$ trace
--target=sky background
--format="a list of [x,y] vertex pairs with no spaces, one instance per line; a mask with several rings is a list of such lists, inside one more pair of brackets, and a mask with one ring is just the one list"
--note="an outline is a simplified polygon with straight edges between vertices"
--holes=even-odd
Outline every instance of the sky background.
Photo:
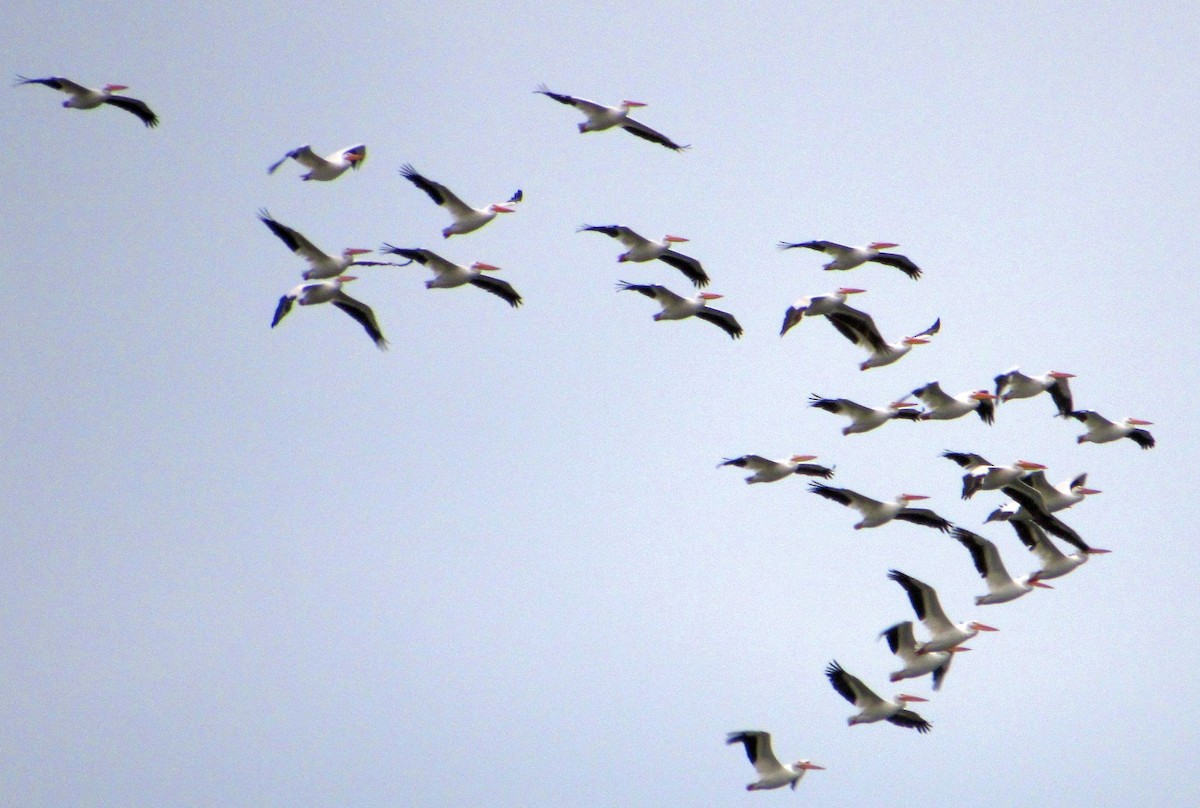
[[[1200,15],[1190,3],[862,4],[531,3],[162,5],[142,3],[14,4],[0,33],[8,73],[126,84],[162,118],[154,131],[119,109],[62,110],[63,95],[37,85],[0,91],[1,262],[10,277],[1,333],[0,802],[15,806],[310,805],[531,806],[884,805],[908,795],[934,805],[1196,805],[1196,543],[1189,458],[1197,455],[1196,206]],[[908,523],[855,532],[856,513],[808,493],[801,478],[748,488],[725,456],[815,454],[838,470],[833,483],[881,498],[920,492],[940,514],[996,541],[1014,574],[1037,565],[1006,525],[981,525],[999,496],[959,501],[961,469],[937,455],[948,449],[1046,463],[1053,483],[1083,471],[1103,494],[1061,515],[1093,545],[1114,551],[1013,604],[972,607],[984,587],[960,544]],[[977,419],[894,425],[843,438],[844,420],[806,406],[811,393],[881,405],[935,379],[951,394],[982,387],[1010,367],[1072,371],[1076,406],[1151,420],[1159,446],[1075,444],[1082,425],[1056,418],[1047,396],[1006,404],[990,429]],[[392,350],[377,352],[357,324],[330,306],[298,309],[271,331],[273,308],[305,266],[255,219],[261,207],[329,251],[390,243],[498,265],[527,301],[517,311],[478,289],[425,290],[426,269],[365,269],[347,291],[373,307]],[[575,228],[586,222],[683,235],[747,333],[738,342],[701,320],[653,323],[654,302],[614,290],[617,279],[687,290],[684,276],[662,263],[616,265],[619,243]],[[980,619],[1002,630],[973,640],[937,695],[925,681],[887,685],[896,664],[877,632],[913,614],[891,567],[935,585],[952,619]],[[777,336],[789,303],[842,285],[869,289],[856,300],[895,339],[942,317],[942,333],[895,365],[859,373],[863,353],[819,320]],[[929,736],[884,724],[846,728],[852,710],[822,675],[833,658],[879,691],[926,694]],[[637,118],[693,149],[679,155],[619,131],[578,135],[579,113],[531,92],[540,84],[599,102],[648,101]],[[477,205],[525,191],[518,213],[443,242],[448,217],[396,172],[406,161]],[[776,241],[895,242],[926,271],[916,284],[887,266],[823,274],[821,254],[775,250]],[[755,774],[725,732],[769,729],[780,759],[820,762],[798,792],[744,793]],[[334,183],[301,183],[295,162],[268,176],[268,164],[304,142],[320,153],[366,142],[369,159]]]

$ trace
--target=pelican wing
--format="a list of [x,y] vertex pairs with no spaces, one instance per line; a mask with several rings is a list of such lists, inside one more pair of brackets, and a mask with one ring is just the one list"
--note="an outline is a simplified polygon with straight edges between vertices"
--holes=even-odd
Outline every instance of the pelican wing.
[[273,164],[268,169],[268,173],[272,174],[288,159],[294,159],[307,167],[315,169],[321,164],[322,159],[312,151],[310,145],[306,144],[290,151]]
[[881,252],[869,261],[879,263],[896,268],[900,270],[913,280],[918,280],[922,273],[919,267],[907,257],[902,255]]
[[374,313],[370,307],[339,290],[331,303],[347,314],[359,323],[372,339],[380,350],[387,350],[388,342],[384,337],[377,323]]
[[511,284],[503,280],[482,275],[468,281],[473,285],[499,297],[506,301],[512,307],[519,307],[523,301],[522,297],[516,291]]
[[913,711],[906,709],[902,709],[885,720],[891,723],[906,728],[913,728],[922,734],[930,732],[932,728],[932,724]]
[[661,255],[659,259],[681,271],[698,289],[709,285],[710,279],[697,259],[683,255],[673,250],[668,250]]
[[872,317],[866,313],[843,304],[839,309],[827,315],[828,319],[842,335],[860,347],[873,353],[885,353],[888,349],[888,344],[879,331]]
[[927,508],[906,508],[896,514],[895,519],[933,528],[943,532],[947,532],[954,526],[949,521]]
[[673,303],[682,301],[685,299],[658,284],[650,285],[634,284],[623,281],[619,281],[617,287],[619,291],[624,290],[635,291],[654,299],[665,306],[668,302]]
[[68,79],[61,77],[52,77],[31,79],[21,76],[17,76],[16,86],[27,84],[40,84],[51,88],[57,90],[71,94],[79,94],[88,92],[88,88],[82,86]]
[[639,137],[664,146],[677,152],[688,149],[691,145],[680,145],[661,133],[627,116],[621,126],[624,130]]
[[545,95],[562,104],[572,106],[584,112],[589,118],[595,115],[610,109],[609,107],[584,99],[550,91],[546,85],[542,84],[533,92]]
[[797,243],[785,242],[781,241],[778,245],[780,249],[805,248],[814,250],[836,256],[843,254],[852,250],[849,247],[829,241],[812,241]]
[[272,219],[267,211],[264,209],[259,211],[259,219],[292,251],[300,255],[311,262],[328,257],[299,232]]
[[701,319],[716,325],[726,332],[731,338],[736,339],[742,336],[743,329],[731,313],[705,307],[696,312],[695,316]]
[[279,301],[271,323],[272,328],[276,327],[279,323],[291,310],[295,301],[295,296],[290,293],[281,297]]
[[900,584],[905,590],[916,615],[933,633],[940,633],[954,628],[942,608],[936,591],[930,586],[900,571],[894,569],[889,571],[888,578]]
[[466,204],[442,184],[429,180],[422,175],[410,164],[404,164],[400,170],[401,175],[411,182],[418,188],[426,193],[437,205],[446,207],[455,216],[468,215],[474,210]]
[[106,99],[105,103],[132,113],[142,121],[146,127],[151,128],[158,126],[159,120],[155,114],[146,103],[140,100],[124,96],[113,95]]
[[742,731],[729,733],[726,744],[744,743],[747,756],[757,772],[764,775],[775,772],[783,768],[773,752],[770,733],[762,731]]

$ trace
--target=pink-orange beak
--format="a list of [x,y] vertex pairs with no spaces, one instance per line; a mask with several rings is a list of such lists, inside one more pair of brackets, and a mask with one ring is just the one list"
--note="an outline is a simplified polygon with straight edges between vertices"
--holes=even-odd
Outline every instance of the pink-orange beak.
[[338,277],[338,278],[342,283],[351,282],[359,279],[357,276],[352,276],[343,275]]
[[924,338],[918,337],[906,337],[903,341],[904,344],[911,345],[927,344],[929,340]]
[[906,702],[927,702],[928,700],[922,697],[905,694],[899,694],[897,698]]
[[1099,548],[1090,548],[1087,552],[1090,554],[1107,554],[1113,551]]
[[969,647],[963,646],[957,646],[950,649],[950,651],[955,652],[955,653],[968,651],[973,650]]
[[806,770],[825,770],[825,767],[815,764],[808,762],[799,762],[799,768]]
[[907,501],[923,500],[930,498],[925,495],[902,494],[901,497]]
[[494,204],[490,206],[490,210],[497,213],[510,213],[514,212],[514,209],[500,204]]
[[372,250],[360,248],[349,248],[345,250],[346,254],[351,255],[357,255],[368,254],[372,252]]
[[673,235],[666,235],[663,240],[670,243],[684,243],[690,240],[686,238]]
[[645,107],[647,103],[635,101],[629,100],[622,100],[622,106],[631,108],[638,107]]
[[871,249],[876,250],[881,250],[893,248],[900,246],[900,244],[883,242],[873,242],[867,246]]
[[1085,495],[1093,495],[1098,494],[1103,492],[1095,489],[1086,488],[1077,489],[1079,493]]
[[847,295],[862,293],[864,293],[868,290],[853,288],[847,288],[843,287],[838,289],[836,293]]
[[973,622],[968,625],[974,630],[978,631],[995,632],[1000,630],[978,622]]
[[1076,378],[1075,374],[1068,373],[1064,372],[1053,371],[1049,373],[1050,377],[1058,379],[1063,379]]
[[705,300],[713,300],[722,298],[724,296],[720,294],[710,293],[705,293],[699,294],[699,298]]
[[1016,463],[1016,465],[1023,469],[1032,471],[1035,470],[1044,470],[1047,468],[1045,465],[1029,461],[1025,461],[1021,460]]
[[493,271],[500,270],[500,267],[477,261],[472,264],[472,268],[481,271]]
[[806,462],[817,459],[818,456],[806,455],[793,455],[790,459],[791,462],[799,463]]
[[1148,421],[1139,419],[1129,418],[1125,420],[1128,424],[1135,425],[1143,426],[1148,425],[1153,425],[1153,422]]
[[124,85],[112,84],[107,84],[104,88],[106,91],[111,92],[119,91],[128,89],[128,86]]
[[977,391],[971,394],[970,398],[977,400],[993,400],[997,398],[994,394],[981,390],[982,391]]
[[917,403],[913,402],[901,401],[896,401],[889,404],[889,407],[896,408],[916,407]]

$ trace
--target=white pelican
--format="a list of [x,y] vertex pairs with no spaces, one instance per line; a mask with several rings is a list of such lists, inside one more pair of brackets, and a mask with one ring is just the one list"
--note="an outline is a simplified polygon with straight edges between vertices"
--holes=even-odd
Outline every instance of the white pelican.
[[658,259],[678,269],[699,289],[708,285],[710,279],[697,259],[679,253],[672,248],[673,244],[687,242],[687,238],[668,234],[660,241],[653,241],[642,236],[627,227],[615,225],[601,226],[582,225],[577,232],[598,232],[619,240],[628,249],[617,258],[618,262],[644,262]]
[[366,148],[364,144],[360,144],[339,150],[323,158],[314,153],[309,145],[305,144],[290,151],[269,167],[268,173],[272,174],[290,157],[311,170],[301,176],[301,180],[330,181],[336,179],[349,169],[358,169],[362,161],[366,160]]
[[499,267],[477,261],[468,267],[454,264],[429,250],[416,248],[398,248],[386,243],[381,247],[380,252],[400,255],[418,262],[436,273],[435,277],[425,283],[426,288],[454,288],[468,283],[498,296],[515,308],[523,302],[522,298],[508,282],[483,275],[484,271],[498,271]]
[[1008,602],[1029,593],[1034,587],[1053,588],[1038,581],[1037,572],[1014,579],[1007,571],[994,543],[964,528],[956,527],[952,532],[953,537],[966,547],[970,553],[975,566],[981,577],[985,579],[988,590],[986,595],[976,596],[975,601],[976,605],[982,605]]
[[260,210],[259,218],[290,250],[310,263],[310,268],[301,275],[306,280],[328,279],[341,275],[351,266],[407,266],[411,261],[405,264],[390,262],[375,262],[355,260],[358,255],[369,254],[372,250],[360,248],[346,248],[339,257],[329,255],[320,250],[299,232],[274,220],[266,210]]
[[859,709],[858,713],[847,720],[849,725],[872,723],[885,720],[898,726],[915,729],[922,734],[929,732],[932,728],[931,724],[916,713],[905,708],[909,702],[927,702],[924,698],[900,693],[891,700],[883,699],[863,684],[861,680],[847,672],[834,660],[829,664],[825,672],[835,690]]
[[353,276],[341,276],[330,279],[305,282],[292,289],[280,299],[271,324],[272,329],[291,311],[293,304],[297,303],[302,306],[324,303],[331,303],[357,321],[381,350],[387,350],[388,343],[379,327],[372,309],[365,304],[349,296],[341,290],[342,284],[358,279]]
[[917,645],[913,632],[913,625],[911,621],[903,621],[881,632],[881,636],[887,638],[890,650],[905,664],[902,669],[890,674],[889,681],[893,683],[905,679],[922,677],[927,674],[932,674],[932,690],[939,691],[956,652],[969,651],[968,647],[958,646],[946,651],[935,651],[922,654],[917,652]]
[[1029,461],[1019,460],[1009,466],[995,466],[978,454],[946,451],[941,456],[955,462],[969,472],[963,476],[962,499],[969,499],[980,490],[998,490],[1036,471],[1045,470],[1044,465]]
[[784,242],[780,241],[779,249],[806,248],[823,252],[834,259],[823,266],[823,270],[850,270],[869,262],[879,263],[899,269],[914,280],[920,279],[921,269],[905,256],[881,251],[900,246],[894,243],[874,242],[864,247],[851,247],[828,241],[811,241],[800,243]]
[[949,620],[942,608],[936,591],[928,585],[900,571],[894,569],[889,571],[888,578],[900,584],[905,590],[916,615],[932,636],[930,640],[917,645],[917,653],[922,654],[939,651],[948,651],[975,636],[981,631],[994,632],[999,629],[974,621],[955,624]]
[[1051,371],[1041,376],[1031,377],[1021,372],[1015,367],[995,377],[996,393],[1002,403],[1013,399],[1028,398],[1045,392],[1049,393],[1061,416],[1066,417],[1072,413],[1072,394],[1067,380],[1076,376],[1074,374],[1057,371]]
[[454,219],[454,223],[443,229],[442,234],[444,238],[475,231],[494,219],[498,214],[515,212],[514,205],[522,201],[523,193],[519,188],[506,202],[495,202],[483,208],[474,208],[466,204],[442,184],[430,180],[421,175],[411,164],[406,164],[400,168],[401,175],[427,194],[435,203],[449,212]]
[[753,474],[745,478],[747,484],[775,482],[795,474],[831,479],[834,473],[832,468],[806,462],[814,459],[818,456],[806,455],[793,455],[787,460],[773,461],[757,455],[745,455],[741,457],[723,460],[717,467],[732,466],[753,470]]
[[804,316],[814,317],[830,314],[841,309],[849,295],[864,293],[867,290],[845,287],[841,287],[832,293],[803,297],[794,302],[786,311],[780,333],[781,337],[794,327],[799,324]]
[[870,352],[871,356],[860,364],[860,371],[888,365],[897,361],[909,352],[914,345],[927,344],[930,340],[925,338],[935,335],[940,329],[940,317],[928,328],[918,333],[889,344],[882,336],[870,315],[845,305],[825,316],[842,335],[860,347]]
[[1003,492],[1019,505],[1022,517],[1034,522],[1050,533],[1078,547],[1086,546],[1078,533],[1047,509],[1041,496],[1033,487],[1020,479],[1002,488]]
[[583,99],[552,92],[543,84],[533,92],[545,95],[563,104],[573,106],[587,116],[587,121],[578,124],[579,132],[599,131],[618,126],[628,132],[647,140],[664,146],[675,151],[681,151],[691,147],[678,144],[662,134],[629,117],[628,113],[631,108],[647,106],[644,103],[626,100],[616,107],[609,107]]
[[1093,548],[1082,542],[1077,553],[1066,555],[1052,542],[1041,528],[1031,521],[1023,520],[1011,520],[1011,524],[1023,544],[1038,557],[1042,564],[1042,568],[1034,574],[1038,580],[1057,578],[1067,574],[1087,561],[1091,554],[1107,554],[1109,550]]
[[938,382],[932,382],[912,392],[926,406],[926,411],[921,414],[921,420],[948,420],[958,418],[975,411],[986,424],[992,424],[995,416],[995,400],[996,396],[985,390],[965,392],[953,397],[945,393]]
[[916,406],[913,402],[899,401],[893,402],[884,408],[870,408],[856,403],[848,399],[826,399],[811,393],[810,398],[810,406],[850,418],[852,423],[841,430],[843,435],[866,432],[872,430],[893,419],[919,420],[919,411],[911,408]]
[[[1080,502],[1087,496],[1098,494],[1103,492],[1086,486],[1087,474],[1084,473],[1055,485],[1049,484],[1043,471],[1036,471],[1022,478],[1024,482],[1034,489],[1041,498],[1046,511],[1052,513],[1069,508]],[[1017,502],[1010,502],[993,511],[987,518],[985,522],[1015,519],[1030,519]]]
[[108,84],[99,89],[87,88],[63,77],[53,77],[34,79],[18,76],[16,86],[27,84],[40,84],[65,93],[71,97],[61,103],[63,107],[87,110],[106,104],[122,109],[135,115],[148,127],[158,126],[159,120],[146,103],[140,100],[113,94],[128,87],[124,85]]
[[880,502],[848,489],[830,487],[813,481],[810,485],[810,490],[814,493],[858,511],[864,518],[854,525],[854,529],[871,528],[880,526],[895,519],[901,520],[947,532],[953,526],[950,522],[928,509],[907,507],[909,502],[929,498],[923,495],[901,494],[892,502]]
[[824,770],[824,767],[815,764],[808,760],[802,760],[790,765],[780,764],[772,749],[770,733],[763,731],[741,731],[728,733],[726,744],[744,743],[747,756],[759,775],[759,780],[746,786],[747,791],[774,789],[789,785],[793,791],[808,770]]
[[1149,449],[1155,447],[1155,441],[1150,432],[1139,427],[1152,425],[1152,422],[1129,417],[1115,423],[1090,410],[1072,411],[1069,415],[1082,422],[1088,430],[1085,434],[1077,437],[1077,442],[1081,444],[1085,442],[1105,443],[1127,438],[1131,439],[1143,449]]
[[657,301],[663,309],[653,316],[653,320],[679,320],[694,316],[714,324],[723,330],[733,339],[739,338],[744,332],[732,314],[707,307],[708,300],[721,299],[723,295],[704,292],[689,298],[685,298],[672,292],[661,285],[641,285],[620,281],[617,286],[619,291],[627,290],[638,292]]

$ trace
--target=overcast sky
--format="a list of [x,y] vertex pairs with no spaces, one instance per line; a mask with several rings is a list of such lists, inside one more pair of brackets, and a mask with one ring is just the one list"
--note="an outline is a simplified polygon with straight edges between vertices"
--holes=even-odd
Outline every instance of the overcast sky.
[[[532,806],[886,805],[908,800],[960,805],[1195,805],[1197,541],[1193,526],[1197,345],[1197,50],[1200,16],[1191,4],[973,4],[653,3],[227,4],[81,3],[59,8],[15,0],[0,35],[9,74],[125,84],[162,118],[152,131],[121,109],[63,110],[61,94],[34,84],[0,91],[1,258],[10,289],[1,328],[0,594],[0,803],[17,806],[305,805]],[[937,455],[948,449],[1046,463],[1054,483],[1084,471],[1102,494],[1061,515],[1093,545],[1114,551],[1013,604],[973,607],[984,586],[958,542],[915,524],[853,531],[856,513],[808,493],[802,478],[749,487],[723,457],[809,453],[837,469],[833,483],[881,498],[919,492],[937,512],[996,541],[1014,574],[1037,565],[1006,525],[982,524],[1000,496],[959,500],[961,469]],[[1056,418],[1048,397],[1007,403],[995,419],[895,424],[843,438],[844,420],[806,406],[811,393],[881,405],[936,379],[951,393],[983,387],[1011,366],[1072,372],[1076,406],[1152,420],[1158,446],[1076,444],[1081,424]],[[330,306],[296,309],[272,331],[271,312],[305,267],[254,216],[261,207],[329,251],[389,243],[495,264],[526,300],[517,310],[478,289],[426,290],[427,269],[364,268],[347,291],[373,307],[392,350],[379,353],[355,322]],[[935,585],[952,619],[980,619],[1002,630],[973,640],[936,695],[925,681],[887,684],[896,663],[877,633],[913,613],[886,571],[894,567]],[[682,235],[747,333],[737,342],[703,321],[653,322],[654,302],[614,288],[619,279],[688,291],[682,274],[662,263],[616,264],[622,246],[582,223]],[[856,300],[893,339],[942,319],[942,332],[895,365],[860,373],[863,353],[819,320],[777,336],[790,302],[847,284],[870,290]],[[845,724],[854,709],[831,689],[822,670],[833,659],[883,693],[919,692],[934,732]],[[579,113],[531,91],[541,84],[600,102],[646,101],[638,119],[693,148],[679,154],[618,131],[578,134]],[[396,172],[406,162],[478,205],[525,191],[519,210],[470,235],[441,239],[449,217]],[[878,264],[835,276],[816,252],[776,250],[776,241],[894,242],[926,271],[918,283]],[[781,759],[820,762],[797,792],[745,793],[755,773],[725,732],[769,729]],[[294,162],[268,177],[271,162],[305,142],[321,153],[365,142],[366,163],[333,183],[304,183]]]

